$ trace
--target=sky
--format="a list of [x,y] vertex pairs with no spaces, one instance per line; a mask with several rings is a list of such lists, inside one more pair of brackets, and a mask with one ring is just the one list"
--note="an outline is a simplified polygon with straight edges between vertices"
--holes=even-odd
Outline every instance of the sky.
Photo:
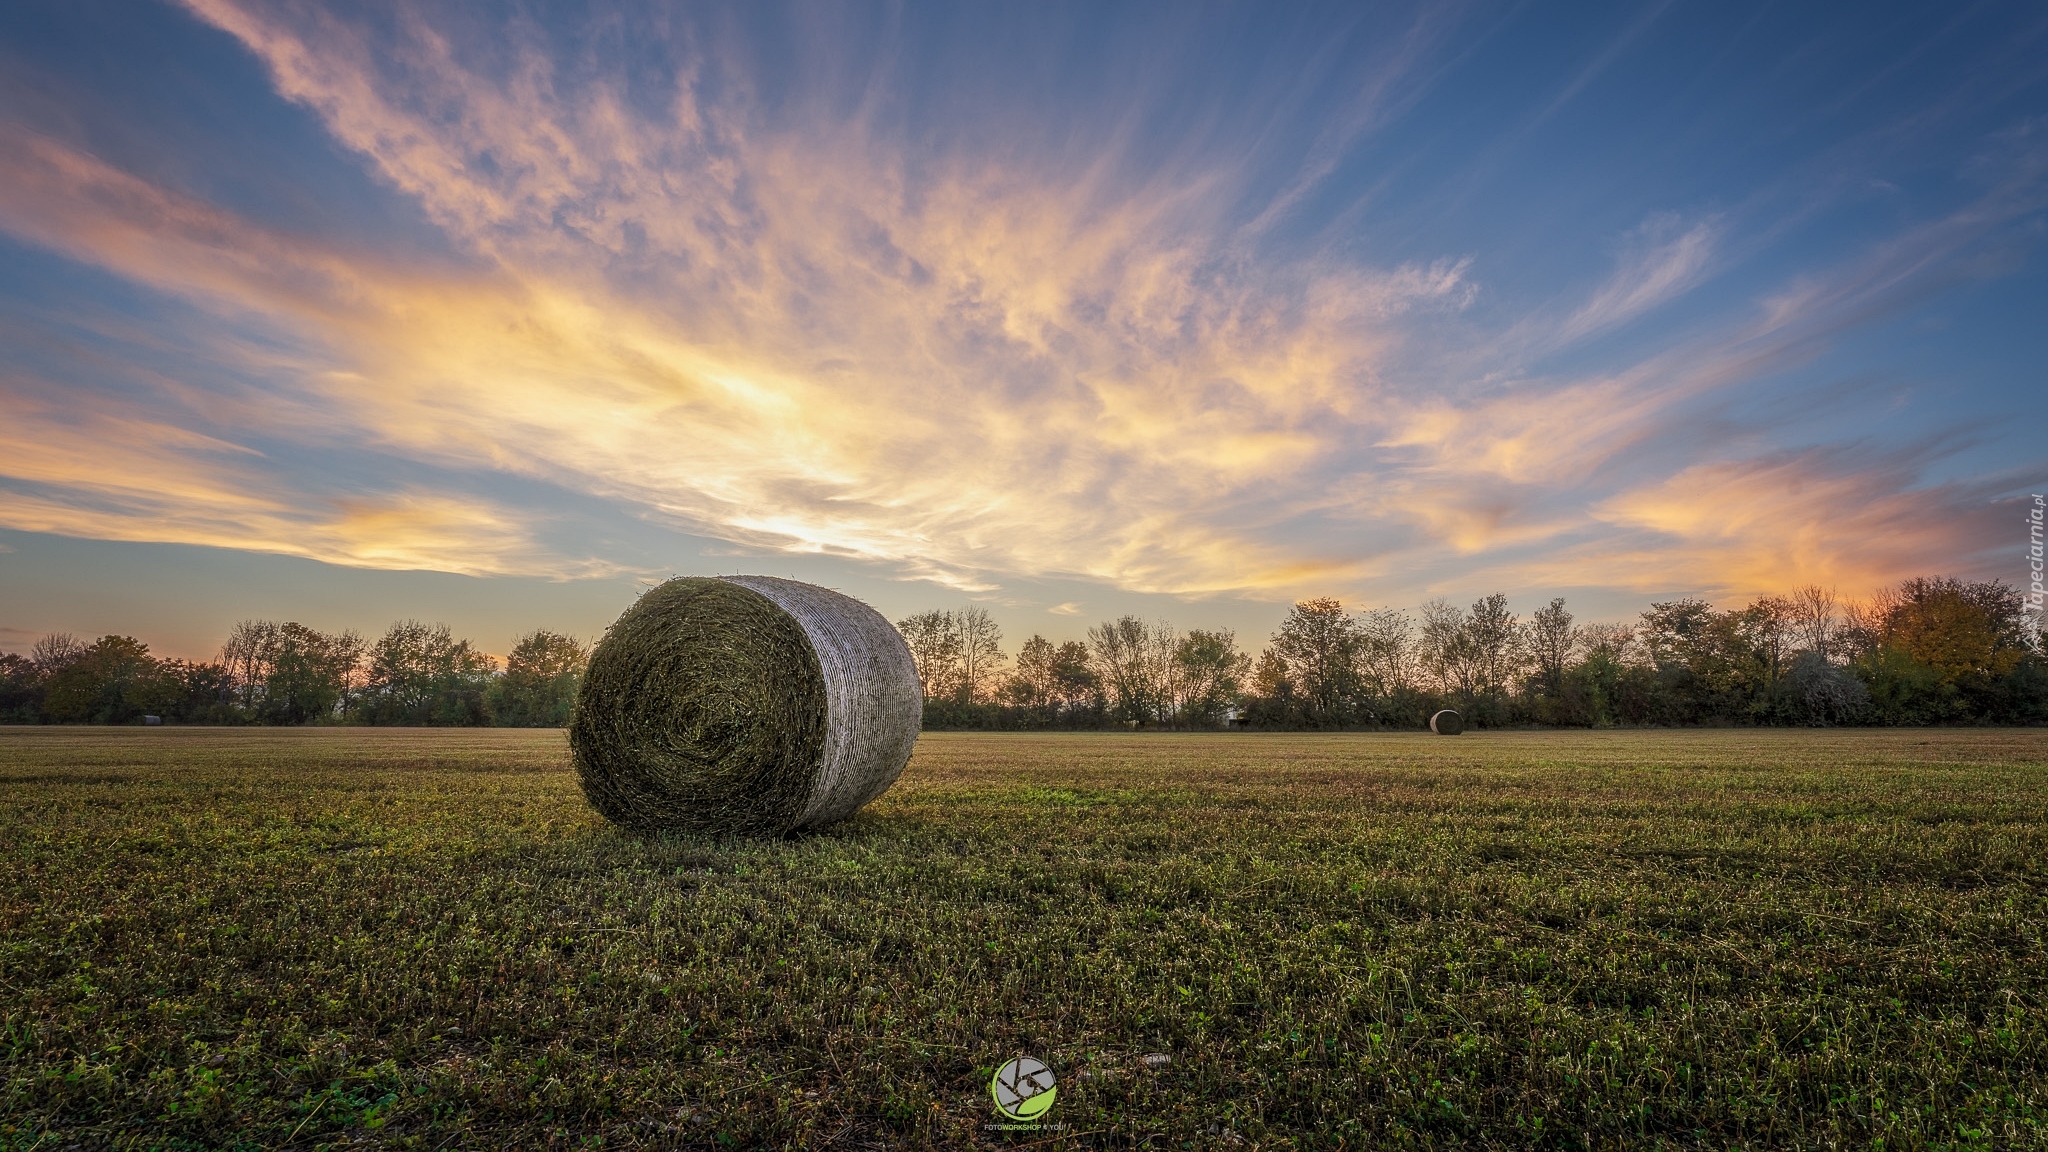
[[1562,595],[1582,619],[1621,618],[1680,595],[1729,604],[1815,582],[1855,597],[1912,574],[2022,579],[2027,495],[2048,488],[2048,9],[2038,4],[1007,4],[349,4],[23,0],[0,7],[0,645],[21,652],[43,632],[134,634],[167,656],[206,657],[242,617],[376,633],[397,618],[445,621],[495,653],[537,626],[593,637],[643,589],[671,575],[763,572],[839,587],[897,619],[921,608],[985,605],[1009,637],[1079,638],[1089,623],[1128,612],[1263,642],[1294,599],[1333,595],[1358,608],[1505,593],[1522,612]]

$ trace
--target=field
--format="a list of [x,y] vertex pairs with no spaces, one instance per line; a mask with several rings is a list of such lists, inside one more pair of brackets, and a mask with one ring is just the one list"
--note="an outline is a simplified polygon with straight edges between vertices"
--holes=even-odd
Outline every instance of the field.
[[[757,1146],[2009,1148],[2048,1145],[2048,731],[1619,732],[1427,735],[926,735],[903,782],[849,825],[788,841],[641,840],[606,827],[581,800],[560,732],[346,730],[0,729],[0,1149]],[[1052,1129],[1001,1130],[985,1088],[994,1066],[1019,1053],[1042,1057],[1061,1078]]]

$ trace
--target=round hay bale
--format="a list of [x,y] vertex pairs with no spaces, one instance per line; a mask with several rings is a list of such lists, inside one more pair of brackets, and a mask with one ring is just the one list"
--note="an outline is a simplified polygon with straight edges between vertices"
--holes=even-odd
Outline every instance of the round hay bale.
[[1451,736],[1462,734],[1464,730],[1464,723],[1460,714],[1454,710],[1444,709],[1432,715],[1429,722],[1432,732],[1440,735]]
[[922,721],[922,691],[908,647],[892,625],[866,604],[827,589],[772,577],[675,578],[647,592],[612,625],[593,652],[570,723],[569,738],[584,794],[602,815],[627,828],[775,835],[843,820],[892,785],[908,761]]

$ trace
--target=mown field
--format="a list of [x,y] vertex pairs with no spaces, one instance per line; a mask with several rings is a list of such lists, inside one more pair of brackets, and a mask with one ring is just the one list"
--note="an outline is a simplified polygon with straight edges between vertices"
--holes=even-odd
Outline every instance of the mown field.
[[[973,1147],[2011,1148],[2048,1145],[2048,731],[1642,732],[1427,735],[926,735],[902,783],[847,826],[787,841],[642,840],[604,826],[581,801],[560,732],[481,731],[0,729],[0,1148]],[[1000,1131],[985,1088],[993,1067],[1018,1053],[1042,1057],[1061,1077],[1054,1130]]]

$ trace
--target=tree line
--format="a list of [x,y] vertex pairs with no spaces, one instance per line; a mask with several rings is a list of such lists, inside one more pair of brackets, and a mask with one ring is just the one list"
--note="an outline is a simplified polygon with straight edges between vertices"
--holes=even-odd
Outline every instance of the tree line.
[[1296,602],[1255,660],[1228,631],[1181,631],[1129,615],[1088,629],[1086,640],[1057,645],[1035,634],[1008,660],[997,627],[983,608],[924,612],[900,622],[925,687],[927,728],[1247,727],[1273,729],[1421,728],[1438,709],[1453,708],[1476,726],[2039,724],[2048,721],[2048,654],[2020,593],[2006,584],[1939,578],[1912,578],[1856,603],[1815,585],[1725,611],[1695,597],[1654,604],[1633,622],[1579,623],[1559,597],[1522,619],[1495,593],[1462,608],[1439,598],[1415,612],[1385,607],[1354,611],[1332,597]]
[[110,635],[90,644],[66,634],[44,636],[27,655],[0,654],[0,723],[130,724],[153,718],[172,724],[320,724],[541,727],[566,725],[590,651],[575,638],[540,629],[517,639],[501,670],[498,661],[444,626],[401,620],[373,643],[351,631],[325,633],[297,622],[252,621],[237,623],[214,661],[159,659],[133,637]]
[[[1084,639],[1056,643],[1034,633],[1011,655],[986,608],[928,611],[898,621],[923,683],[926,728],[1420,729],[1437,709],[1455,708],[1474,726],[2048,724],[2048,652],[2020,593],[2004,583],[1917,577],[1856,603],[1814,585],[1726,611],[1694,598],[1654,604],[1633,622],[1579,623],[1560,597],[1522,619],[1495,593],[1462,608],[1438,599],[1415,611],[1383,607],[1354,611],[1332,597],[1296,602],[1255,658],[1226,630],[1181,630],[1131,615],[1089,626]],[[90,644],[64,634],[42,637],[28,655],[0,654],[0,723],[45,723],[304,724],[565,726],[591,650],[575,638],[540,629],[519,637],[503,665],[445,626],[401,620],[373,643],[352,632],[325,633],[296,622],[239,622],[213,661],[159,659],[134,637],[106,636]]]

